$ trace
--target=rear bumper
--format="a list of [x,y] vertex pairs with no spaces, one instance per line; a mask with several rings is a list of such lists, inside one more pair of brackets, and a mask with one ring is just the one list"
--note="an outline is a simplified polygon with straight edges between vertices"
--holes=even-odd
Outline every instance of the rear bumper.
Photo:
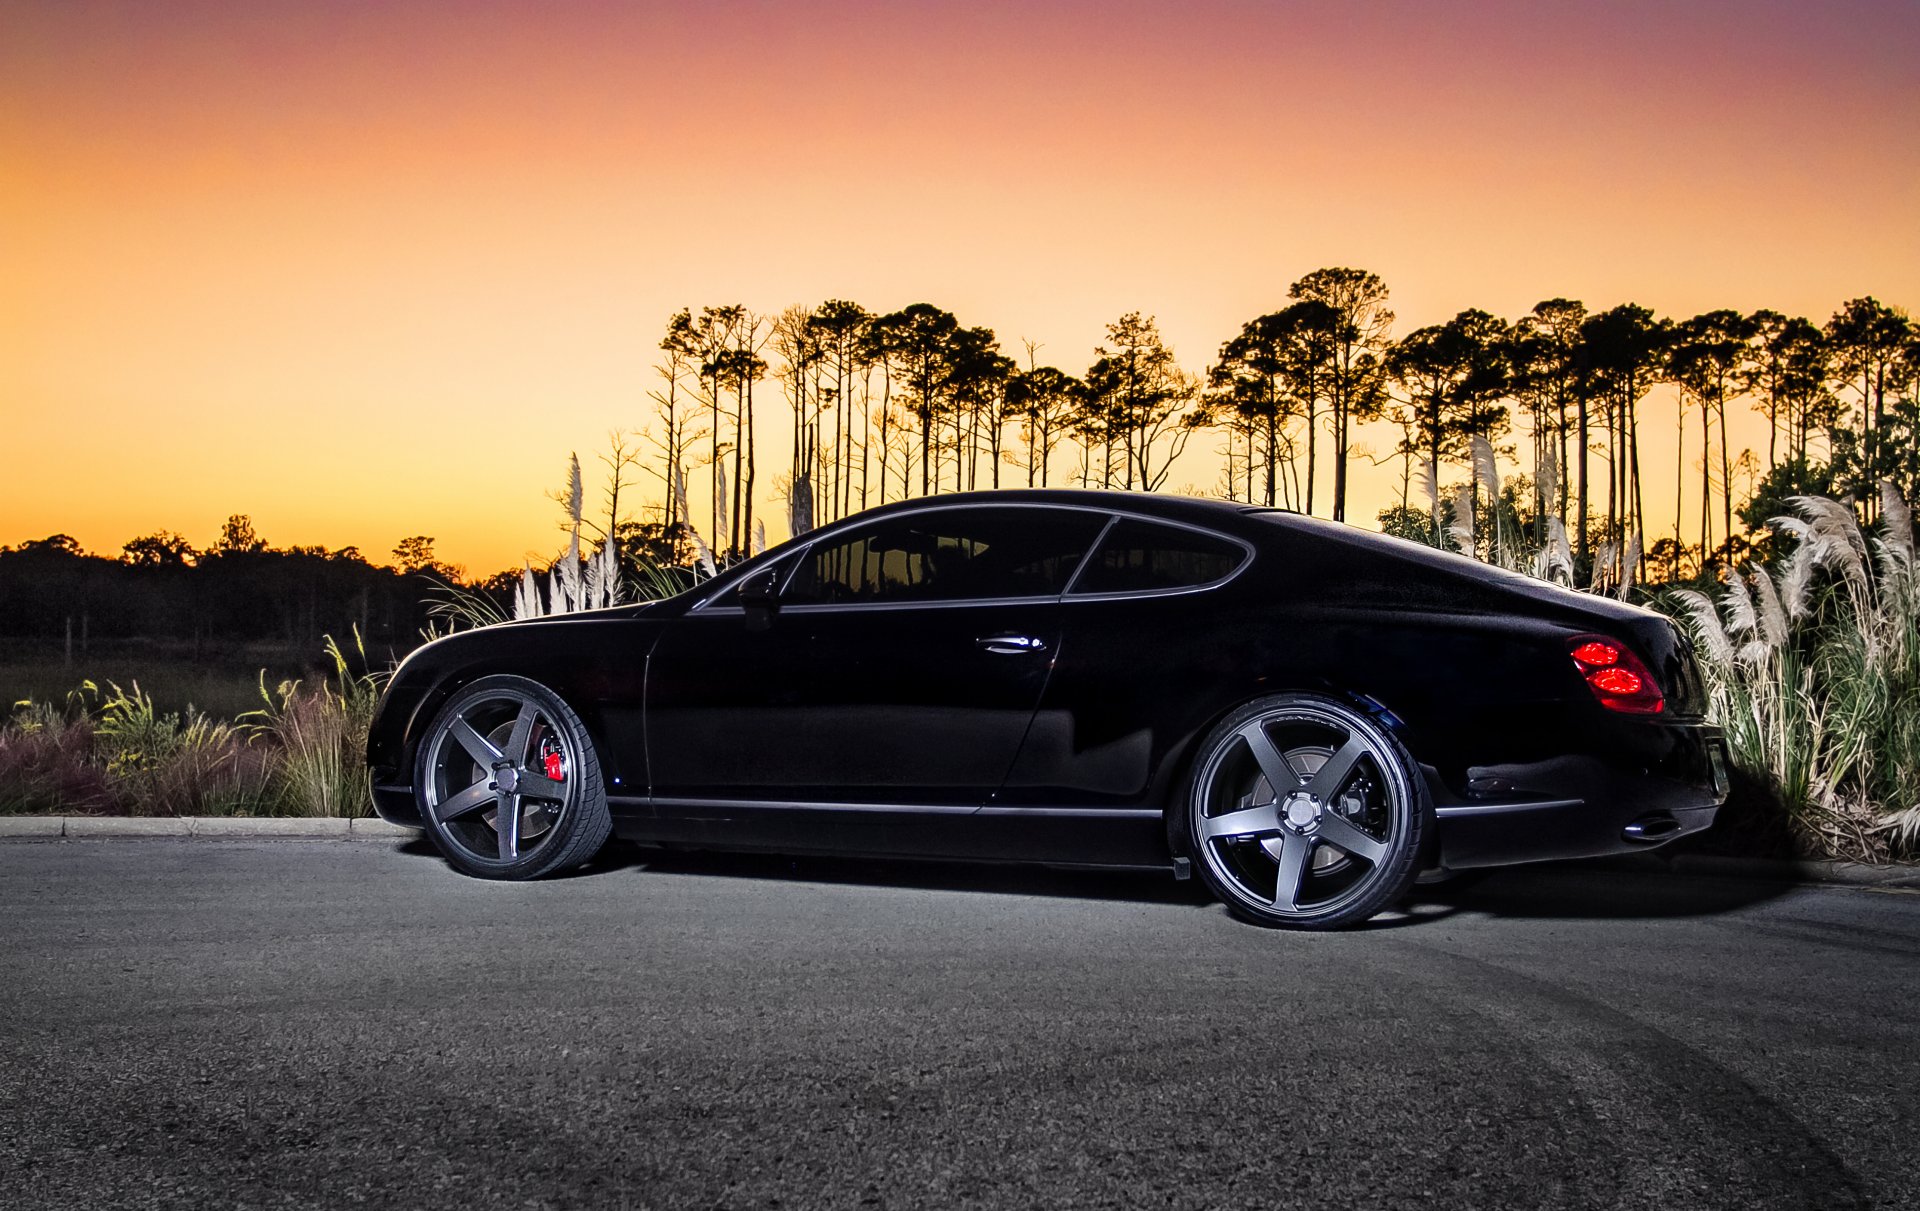
[[1550,860],[1604,856],[1653,848],[1710,827],[1727,794],[1727,754],[1719,729],[1702,724],[1649,724],[1636,731],[1631,748],[1617,755],[1578,754],[1525,763],[1472,769],[1470,785],[1490,788],[1485,797],[1457,797],[1435,777],[1429,777],[1439,834],[1438,864],[1456,870]]

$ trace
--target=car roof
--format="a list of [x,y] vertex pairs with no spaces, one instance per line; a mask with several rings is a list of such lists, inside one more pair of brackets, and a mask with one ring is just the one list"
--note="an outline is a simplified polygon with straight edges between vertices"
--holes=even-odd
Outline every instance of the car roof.
[[1130,512],[1138,515],[1236,529],[1234,522],[1249,512],[1249,505],[1206,498],[1106,489],[1039,489],[1009,488],[918,497],[877,506],[841,520],[952,506],[1003,505],[1053,505]]

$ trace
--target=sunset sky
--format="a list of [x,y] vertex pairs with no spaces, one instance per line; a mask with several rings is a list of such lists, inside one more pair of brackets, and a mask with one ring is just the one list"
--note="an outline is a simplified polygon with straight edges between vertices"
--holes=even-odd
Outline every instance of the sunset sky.
[[[1511,318],[1558,294],[1601,308],[1632,300],[1678,318],[1721,305],[1828,317],[1849,296],[1920,307],[1920,4],[1904,3],[683,3],[84,3],[0,3],[0,428],[0,544],[66,531],[102,553],[161,527],[210,543],[226,514],[245,511],[273,544],[354,544],[380,559],[405,534],[435,535],[442,556],[484,573],[552,549],[555,488],[570,450],[597,452],[608,429],[646,425],[652,356],[666,318],[681,306],[738,302],[763,313],[840,296],[881,311],[929,300],[1077,374],[1109,321],[1129,309],[1153,314],[1186,367],[1198,372],[1244,320],[1284,304],[1287,283],[1320,266],[1354,265],[1384,276],[1401,333],[1476,305]],[[1364,472],[1356,516],[1370,521],[1392,472]],[[1213,483],[1211,461],[1176,479]]]

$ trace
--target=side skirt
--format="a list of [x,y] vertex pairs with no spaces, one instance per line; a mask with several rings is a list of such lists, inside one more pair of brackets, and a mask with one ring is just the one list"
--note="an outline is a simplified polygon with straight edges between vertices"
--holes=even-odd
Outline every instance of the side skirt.
[[1060,809],[941,807],[928,808],[901,805],[767,802],[742,803],[660,798],[652,801],[626,800],[613,804],[615,833],[630,841],[729,850],[1001,862],[1087,868],[1175,871],[1178,866],[1166,843],[1164,817],[1158,809]]

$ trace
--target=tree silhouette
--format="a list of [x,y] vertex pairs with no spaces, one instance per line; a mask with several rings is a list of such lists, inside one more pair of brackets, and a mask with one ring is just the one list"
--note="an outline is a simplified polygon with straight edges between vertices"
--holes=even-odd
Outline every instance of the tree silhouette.
[[817,460],[819,432],[815,379],[824,354],[820,329],[814,322],[814,312],[806,306],[790,306],[773,320],[771,344],[782,363],[778,376],[790,406],[792,420],[787,489],[790,532],[796,536],[810,530],[815,522],[813,466]]
[[1386,306],[1388,290],[1377,274],[1349,268],[1333,268],[1314,271],[1293,284],[1289,297],[1323,303],[1332,311],[1331,353],[1327,378],[1334,442],[1333,520],[1344,520],[1351,424],[1375,417],[1385,400],[1380,388],[1381,360],[1395,316]]
[[1769,472],[1779,465],[1778,441],[1783,426],[1788,432],[1790,458],[1802,456],[1813,396],[1823,392],[1827,376],[1827,359],[1822,332],[1807,319],[1762,309],[1748,317],[1751,336],[1739,379],[1740,391],[1753,397],[1755,407],[1765,413],[1769,427],[1767,458]]
[[918,303],[874,321],[884,331],[914,418],[918,421],[922,495],[932,492],[933,471],[930,457],[934,424],[945,417],[951,364],[952,343],[960,325],[952,314],[927,303]]
[[1672,326],[1666,354],[1668,375],[1700,407],[1702,435],[1701,525],[1700,556],[1706,562],[1715,548],[1711,541],[1712,424],[1717,416],[1719,423],[1723,539],[1732,539],[1732,462],[1728,447],[1726,420],[1728,399],[1738,383],[1755,326],[1738,312],[1724,309],[1701,314]]
[[1008,381],[1005,394],[1011,414],[1020,422],[1021,440],[1027,451],[1025,466],[1028,487],[1041,486],[1050,485],[1050,453],[1064,437],[1075,413],[1085,397],[1085,386],[1081,381],[1051,366],[1035,366],[1037,345],[1027,341],[1028,369],[1013,374]]
[[242,513],[229,516],[223,525],[220,536],[209,549],[208,554],[226,555],[259,553],[267,549],[267,543],[256,534],[250,516]]
[[[872,349],[866,335],[873,319],[864,307],[845,300],[829,300],[814,311],[810,321],[819,351],[823,373],[830,378],[833,419],[825,444],[823,477],[830,506],[828,517],[840,517],[852,510],[855,422],[864,423],[868,417],[864,397],[855,403],[855,387]],[[864,464],[866,433],[861,434],[861,460]]]
[[184,537],[163,529],[148,535],[128,540],[122,547],[122,562],[129,565],[154,567],[190,565],[198,554]]
[[[1583,303],[1557,297],[1538,303],[1511,328],[1508,354],[1515,394],[1532,418],[1536,509],[1541,522],[1536,541],[1546,542],[1545,518],[1550,511],[1565,524],[1574,480],[1578,481],[1580,557],[1584,562],[1588,500],[1588,421],[1586,396],[1581,390],[1577,357],[1581,325],[1587,316]],[[1558,475],[1554,501],[1539,497],[1543,487],[1541,469],[1550,451]],[[1569,459],[1568,436],[1577,436],[1577,459]],[[1569,408],[1576,414],[1570,429]]]
[[1874,480],[1892,469],[1882,457],[1882,432],[1887,424],[1887,397],[1901,389],[1908,363],[1903,356],[1914,331],[1906,315],[1869,296],[1848,300],[1825,327],[1836,378],[1857,396],[1858,418],[1856,430],[1859,455],[1848,489],[1872,508]]
[[663,425],[663,433],[655,440],[663,460],[658,475],[662,483],[664,526],[688,523],[692,520],[678,515],[678,494],[673,490],[678,478],[684,476],[691,449],[708,434],[689,414],[688,401],[683,398],[684,386],[700,362],[700,338],[689,310],[684,308],[669,318],[666,333],[658,346],[665,358],[655,369],[665,387],[649,392]]
[[[1005,426],[1009,418],[1007,388],[1016,364],[1000,353],[996,336],[987,328],[967,328],[956,332],[950,350],[949,386],[954,404],[955,448],[964,452],[965,486],[969,491],[978,487],[978,458],[983,453],[990,459],[992,487],[998,487]],[[956,460],[956,487],[960,486],[961,463]]]
[[1639,304],[1625,304],[1586,318],[1582,325],[1578,355],[1585,389],[1604,407],[1608,444],[1608,501],[1606,532],[1619,571],[1626,555],[1625,541],[1629,534],[1645,535],[1638,447],[1638,406],[1654,385],[1661,368],[1670,325]]
[[413,572],[434,566],[434,537],[417,535],[404,538],[394,547],[392,553],[396,567],[405,572]]
[[1107,344],[1096,348],[1096,359],[1085,377],[1090,402],[1105,422],[1108,465],[1103,465],[1103,486],[1111,486],[1111,449],[1116,439],[1125,455],[1121,487],[1154,490],[1163,484],[1170,463],[1182,451],[1193,429],[1180,424],[1180,414],[1196,397],[1198,384],[1178,368],[1171,350],[1164,344],[1153,318],[1131,311],[1107,327]]
[[[1450,461],[1470,462],[1471,441],[1476,436],[1492,442],[1505,431],[1508,410],[1500,404],[1509,382],[1505,324],[1485,311],[1468,310],[1444,324],[1418,329],[1388,349],[1387,364],[1392,377],[1404,392],[1411,429],[1406,444],[1424,454],[1433,474]],[[1478,482],[1470,489],[1470,498],[1478,508]],[[1436,515],[1432,520],[1436,542],[1441,519]]]
[[[1278,475],[1279,464],[1286,462],[1291,472],[1295,443],[1286,430],[1290,422],[1303,418],[1307,449],[1307,473],[1303,496],[1296,471],[1291,499],[1304,500],[1306,511],[1312,513],[1317,409],[1332,378],[1338,317],[1331,306],[1318,300],[1306,300],[1248,322],[1239,335],[1225,343],[1209,379],[1217,404],[1227,408],[1260,439],[1259,461],[1265,466],[1265,504],[1275,505],[1287,482]],[[1250,451],[1249,474],[1255,459]]]

